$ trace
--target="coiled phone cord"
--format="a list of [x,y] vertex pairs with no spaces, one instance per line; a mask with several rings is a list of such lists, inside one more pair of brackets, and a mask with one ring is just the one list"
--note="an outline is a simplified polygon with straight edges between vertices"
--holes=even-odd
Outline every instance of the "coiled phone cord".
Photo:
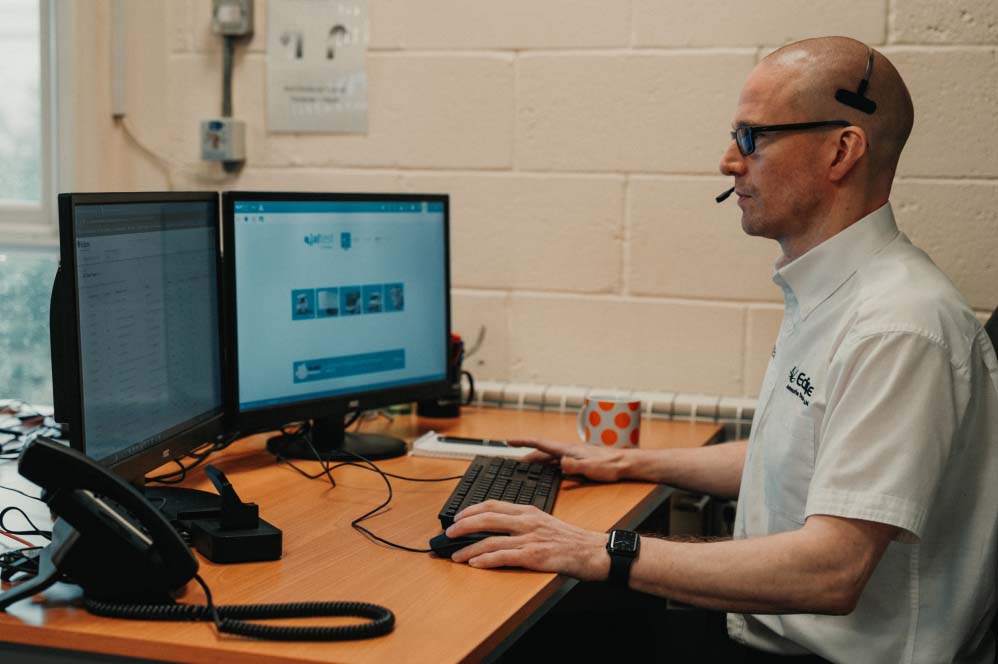
[[[220,632],[266,640],[289,641],[328,641],[365,639],[386,635],[394,629],[395,616],[389,609],[373,604],[358,602],[311,602],[278,604],[214,605],[210,590],[199,575],[194,579],[203,587],[208,605],[174,604],[125,604],[85,599],[84,606],[89,613],[99,616],[135,620],[172,621],[213,621]],[[341,626],[314,627],[292,626],[269,626],[245,621],[284,618],[317,617],[334,617],[351,616],[371,619],[368,623]]]

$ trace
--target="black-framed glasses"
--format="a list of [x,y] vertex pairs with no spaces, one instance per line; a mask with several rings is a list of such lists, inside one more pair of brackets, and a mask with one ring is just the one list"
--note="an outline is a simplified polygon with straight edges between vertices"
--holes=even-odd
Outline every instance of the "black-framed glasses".
[[731,132],[731,137],[736,143],[740,152],[744,156],[751,155],[755,150],[755,135],[771,132],[782,131],[807,130],[816,128],[836,126],[840,127],[851,126],[852,123],[842,120],[834,120],[830,121],[821,121],[798,123],[756,126],[741,126]]

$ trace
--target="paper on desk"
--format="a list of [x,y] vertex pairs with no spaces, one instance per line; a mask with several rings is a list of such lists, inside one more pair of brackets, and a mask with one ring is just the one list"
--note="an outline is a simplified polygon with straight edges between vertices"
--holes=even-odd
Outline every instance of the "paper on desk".
[[443,442],[439,440],[440,434],[430,431],[413,442],[410,455],[435,457],[440,458],[471,459],[477,456],[498,457],[520,459],[533,452],[533,448],[497,447],[459,443]]

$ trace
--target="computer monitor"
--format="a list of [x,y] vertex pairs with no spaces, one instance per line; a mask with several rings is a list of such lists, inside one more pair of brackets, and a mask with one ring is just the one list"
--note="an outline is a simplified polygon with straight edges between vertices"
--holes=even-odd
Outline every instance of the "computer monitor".
[[222,200],[226,288],[227,348],[231,349],[228,406],[240,431],[273,429],[292,422],[311,420],[310,436],[277,436],[267,443],[271,452],[285,457],[330,460],[387,458],[405,453],[405,443],[393,437],[344,431],[345,413],[439,396],[447,391],[450,320],[448,224],[450,199],[445,195],[282,193],[270,192],[224,192]]
[[[220,304],[221,276],[217,193],[100,193],[59,195],[60,263],[53,288],[50,317],[55,419],[67,426],[71,445],[139,487],[146,473],[221,435],[224,430]],[[199,502],[190,491],[187,498]]]

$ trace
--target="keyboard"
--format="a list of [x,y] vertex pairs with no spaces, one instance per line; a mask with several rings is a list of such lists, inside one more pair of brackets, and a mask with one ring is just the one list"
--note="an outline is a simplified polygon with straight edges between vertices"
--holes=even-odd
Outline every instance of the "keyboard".
[[537,462],[531,463],[512,459],[484,456],[475,456],[459,483],[445,503],[438,516],[444,529],[453,524],[455,515],[468,506],[493,499],[517,504],[532,505],[551,514],[562,477],[560,466]]

